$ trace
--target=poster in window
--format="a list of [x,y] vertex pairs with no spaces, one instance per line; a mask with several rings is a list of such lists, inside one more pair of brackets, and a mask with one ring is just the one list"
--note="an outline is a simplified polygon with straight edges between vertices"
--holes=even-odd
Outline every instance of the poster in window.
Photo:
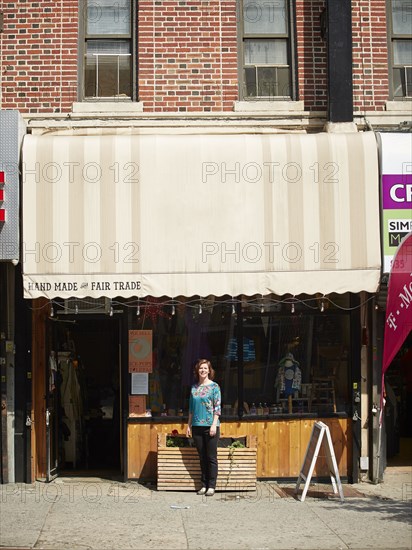
[[147,395],[149,392],[149,384],[148,380],[149,376],[148,373],[131,373],[131,395],[143,394]]
[[146,416],[146,396],[134,395],[129,395],[129,417]]
[[153,368],[152,332],[152,330],[129,330],[129,373],[151,373]]

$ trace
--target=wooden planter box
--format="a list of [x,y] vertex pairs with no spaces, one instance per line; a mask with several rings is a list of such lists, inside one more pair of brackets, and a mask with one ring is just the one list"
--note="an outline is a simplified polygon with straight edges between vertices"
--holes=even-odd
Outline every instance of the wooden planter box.
[[[200,465],[197,450],[193,447],[166,447],[167,434],[158,434],[157,477],[157,490],[186,491],[194,491],[201,488],[200,473]],[[246,448],[231,449],[227,448],[218,448],[218,474],[216,491],[256,491],[256,463],[257,441],[256,436],[246,436]]]

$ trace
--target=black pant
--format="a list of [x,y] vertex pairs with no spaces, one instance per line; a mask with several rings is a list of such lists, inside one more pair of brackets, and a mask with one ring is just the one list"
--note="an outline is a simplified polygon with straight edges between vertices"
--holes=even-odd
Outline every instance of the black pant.
[[210,427],[208,426],[192,426],[192,434],[199,456],[201,468],[201,476],[202,486],[215,489],[218,470],[217,451],[217,447],[220,434],[220,429],[218,426],[215,436],[211,437],[209,433]]

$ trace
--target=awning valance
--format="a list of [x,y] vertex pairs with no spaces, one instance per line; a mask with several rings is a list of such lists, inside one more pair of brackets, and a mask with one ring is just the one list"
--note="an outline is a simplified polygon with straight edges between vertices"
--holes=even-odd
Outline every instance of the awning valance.
[[56,135],[26,136],[23,151],[23,250],[24,286],[26,298],[106,297],[224,295],[285,294],[375,291],[378,285],[380,270],[378,175],[377,151],[374,133],[355,134],[216,135]]

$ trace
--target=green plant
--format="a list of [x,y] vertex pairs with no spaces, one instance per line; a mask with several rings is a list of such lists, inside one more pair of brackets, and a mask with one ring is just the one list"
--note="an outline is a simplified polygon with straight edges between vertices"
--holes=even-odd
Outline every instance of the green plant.
[[190,441],[189,439],[183,436],[178,436],[170,435],[172,436],[167,436],[166,441],[166,446],[169,447],[189,447],[191,446]]
[[237,448],[245,448],[245,446],[241,441],[237,440],[236,440],[231,443],[228,448],[232,450],[236,449]]
[[227,475],[226,487],[229,482],[232,473],[234,461],[234,456],[236,449],[245,448],[245,446],[241,441],[237,440],[234,440],[227,448],[229,451],[229,460],[230,460],[228,476]]

